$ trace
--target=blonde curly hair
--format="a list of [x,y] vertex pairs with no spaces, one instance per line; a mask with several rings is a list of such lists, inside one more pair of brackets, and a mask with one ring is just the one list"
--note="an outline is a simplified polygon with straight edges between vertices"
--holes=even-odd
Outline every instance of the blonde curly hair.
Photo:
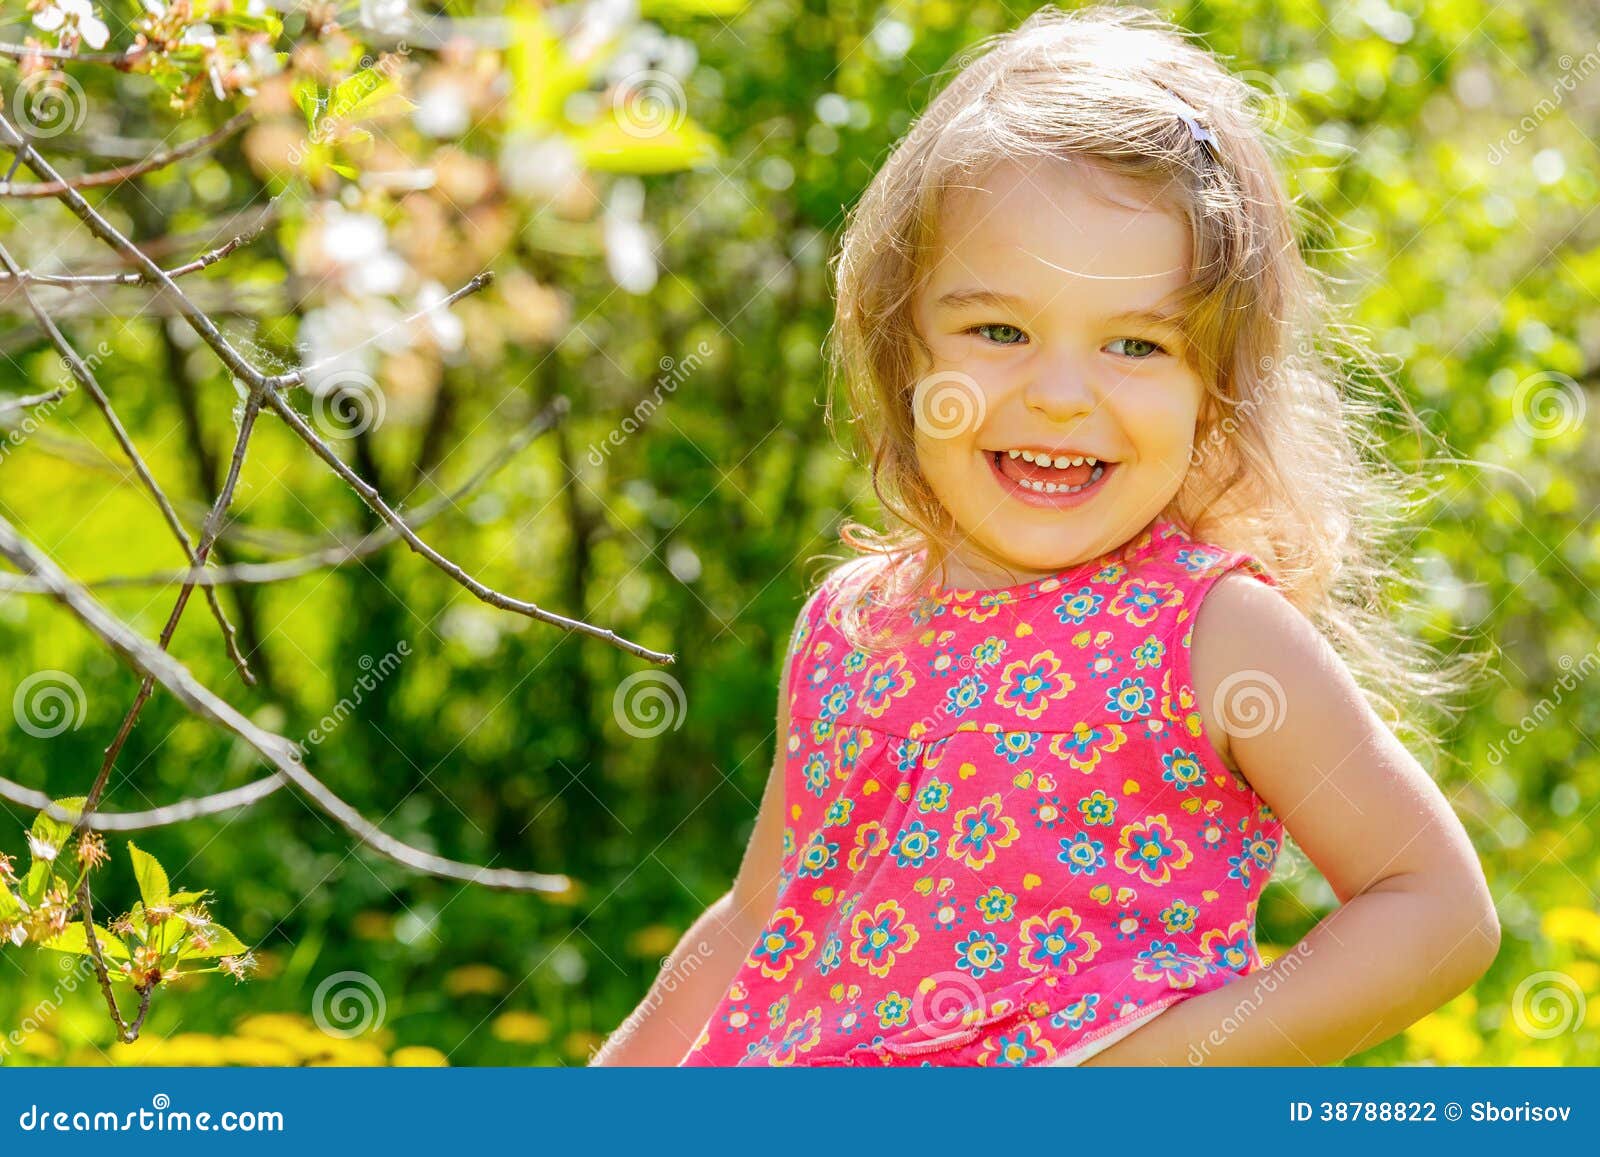
[[[904,135],[851,212],[833,263],[837,311],[828,338],[833,383],[891,529],[882,532],[848,519],[839,536],[858,556],[835,572],[841,629],[854,645],[869,650],[892,639],[866,622],[869,606],[885,610],[884,621],[906,621],[905,611],[931,592],[958,535],[917,465],[912,398],[929,349],[913,322],[913,300],[926,279],[947,189],[974,183],[1002,159],[1065,158],[1132,182],[1188,222],[1192,239],[1191,280],[1180,300],[1185,347],[1205,390],[1188,472],[1165,514],[1196,540],[1251,554],[1264,564],[1287,597],[1342,654],[1380,715],[1395,731],[1430,739],[1409,708],[1442,707],[1460,682],[1401,627],[1395,604],[1404,583],[1386,545],[1410,521],[1419,481],[1389,459],[1386,436],[1429,433],[1377,359],[1352,337],[1300,248],[1297,212],[1274,165],[1281,144],[1263,121],[1264,94],[1229,70],[1189,32],[1144,9],[1096,6],[1068,13],[1047,5],[1012,31],[985,38],[958,61],[958,70]],[[836,399],[830,396],[826,420],[837,435]],[[1209,131],[1211,145],[1199,142],[1186,119]]]

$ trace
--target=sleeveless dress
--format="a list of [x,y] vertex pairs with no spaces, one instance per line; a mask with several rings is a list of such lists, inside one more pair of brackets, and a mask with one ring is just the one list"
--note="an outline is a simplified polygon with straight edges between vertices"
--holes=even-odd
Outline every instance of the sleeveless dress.
[[931,590],[911,611],[913,645],[869,653],[853,648],[838,631],[837,569],[805,605],[791,638],[783,861],[776,909],[680,1065],[1034,1065],[1077,1063],[1178,1001],[1215,989],[1263,965],[1254,936],[1256,906],[1282,844],[1282,823],[1244,779],[1220,763],[1202,724],[1189,669],[1196,609],[1217,579],[1233,569],[1277,585],[1256,558],[1194,541],[1163,517],[1116,551],[1041,580],[999,590]]

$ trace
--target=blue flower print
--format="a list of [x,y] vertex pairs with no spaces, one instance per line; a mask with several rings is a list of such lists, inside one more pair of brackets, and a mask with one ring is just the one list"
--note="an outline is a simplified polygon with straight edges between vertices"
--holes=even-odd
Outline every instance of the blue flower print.
[[1062,850],[1057,857],[1061,862],[1067,864],[1072,875],[1092,875],[1106,865],[1103,842],[1091,838],[1087,833],[1080,831],[1071,840],[1063,839],[1058,841]]
[[900,831],[891,850],[899,867],[919,868],[926,862],[937,857],[940,832],[926,827],[920,820],[913,822],[909,827]]
[[990,636],[972,648],[970,655],[972,661],[971,666],[975,669],[994,665],[1000,662],[1004,655],[1008,645],[1006,641],[996,636]]
[[903,772],[909,772],[915,768],[922,752],[922,746],[919,740],[897,739],[892,746],[892,757],[895,762],[896,770]]
[[1132,650],[1136,669],[1154,668],[1159,666],[1165,654],[1166,646],[1154,636],[1150,636]]
[[1075,1030],[1096,1019],[1096,1007],[1101,999],[1099,993],[1089,993],[1051,1016],[1049,1023],[1054,1027]]
[[1084,586],[1077,591],[1064,594],[1055,608],[1054,612],[1058,620],[1065,625],[1081,625],[1098,611],[1104,600],[1103,596],[1094,592],[1090,586]]
[[974,931],[956,945],[958,968],[971,974],[974,979],[979,979],[991,972],[1001,972],[1004,966],[1003,958],[1009,950],[1009,945],[998,939],[996,933]]
[[956,719],[978,707],[989,689],[988,685],[978,676],[974,674],[963,677],[958,685],[947,692],[945,700],[945,713]]
[[842,963],[844,945],[841,937],[836,932],[830,934],[821,951],[818,962],[818,973],[825,977]]
[[1203,786],[1205,779],[1205,773],[1197,755],[1181,748],[1177,748],[1172,752],[1162,756],[1162,763],[1165,769],[1163,779],[1173,784],[1178,791],[1185,791],[1192,787]]
[[827,756],[821,752],[813,752],[808,759],[804,769],[804,778],[807,790],[820,799],[825,793],[830,781],[830,765]]
[[1014,765],[1022,759],[1033,755],[1041,738],[1041,733],[1025,732],[1001,732],[999,740],[995,748],[995,754],[1006,758],[1007,762]]
[[1085,666],[1085,670],[1091,679],[1112,679],[1120,674],[1123,662],[1123,654],[1114,647],[1101,651],[1097,651]]
[[[947,643],[937,646],[934,650],[933,656],[926,664],[929,674],[941,678],[955,674],[959,670],[964,670],[969,664],[963,662],[964,657],[961,646]],[[943,638],[953,638],[957,633],[953,631],[946,631]]]
[[823,698],[820,704],[821,717],[830,722],[839,717],[848,707],[854,695],[854,690],[849,683],[837,683]]
[[935,812],[943,812],[947,809],[952,788],[950,784],[933,777],[918,793],[916,799],[918,810],[924,814]]
[[825,814],[825,825],[830,826],[846,826],[850,823],[855,804],[855,800],[842,796],[830,804]]
[[935,907],[930,913],[930,917],[935,927],[941,931],[951,931],[964,922],[964,914],[967,906],[953,901],[946,901]]
[[810,837],[801,852],[799,859],[799,876],[815,879],[820,878],[824,873],[838,864],[838,844],[826,842],[821,832],[817,832]]
[[935,618],[946,613],[946,607],[944,601],[936,598],[924,597],[917,602],[909,614],[913,625],[920,627],[924,626]]
[[1077,809],[1085,825],[1111,826],[1114,822],[1118,802],[1101,789],[1096,789],[1090,795],[1078,800]]
[[1120,717],[1122,722],[1126,723],[1150,714],[1154,691],[1142,678],[1129,677],[1108,690],[1106,706],[1107,711]]
[[1175,561],[1192,573],[1198,573],[1215,564],[1221,557],[1219,553],[1201,548],[1186,548],[1176,552]]
[[1165,931],[1170,934],[1192,933],[1195,929],[1199,910],[1186,901],[1179,898],[1161,912],[1159,918]]
[[845,658],[841,666],[842,671],[851,674],[858,673],[864,669],[869,657],[868,653],[858,649],[852,649]]
[[1241,850],[1255,861],[1256,865],[1264,872],[1270,871],[1276,861],[1278,842],[1267,838],[1259,830],[1244,839]]
[[836,751],[839,756],[841,770],[848,773],[854,769],[864,748],[861,729],[855,727],[843,728],[836,741]]
[[1139,909],[1120,909],[1114,923],[1117,941],[1136,941],[1147,932],[1148,919]]
[[995,923],[1008,921],[1014,918],[1014,907],[1017,897],[997,885],[992,887],[976,900],[976,905],[985,923]]
[[1067,817],[1060,805],[1059,796],[1040,796],[1030,810],[1035,820],[1035,827],[1051,830],[1058,824],[1064,822]]

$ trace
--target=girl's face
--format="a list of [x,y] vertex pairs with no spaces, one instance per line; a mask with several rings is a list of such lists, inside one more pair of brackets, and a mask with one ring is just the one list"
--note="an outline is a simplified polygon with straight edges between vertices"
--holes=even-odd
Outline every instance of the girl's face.
[[924,476],[965,537],[948,563],[947,580],[956,587],[985,588],[1047,576],[1117,548],[1147,526],[1176,495],[1187,471],[1204,385],[1186,360],[1177,324],[1159,319],[1160,303],[1189,282],[1190,232],[1181,217],[1153,206],[1123,179],[1056,159],[1030,159],[999,164],[981,183],[952,190],[944,207],[931,277],[913,304],[915,321],[934,357],[917,384],[916,453]]

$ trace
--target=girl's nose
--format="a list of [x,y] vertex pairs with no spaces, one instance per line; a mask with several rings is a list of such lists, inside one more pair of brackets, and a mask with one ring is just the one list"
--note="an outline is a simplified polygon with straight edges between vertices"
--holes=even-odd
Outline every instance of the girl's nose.
[[1051,363],[1039,366],[1039,371],[1029,379],[1024,388],[1024,401],[1028,409],[1045,419],[1058,422],[1068,421],[1085,416],[1093,409],[1098,397],[1090,382],[1088,369],[1080,362],[1072,359],[1057,359]]

